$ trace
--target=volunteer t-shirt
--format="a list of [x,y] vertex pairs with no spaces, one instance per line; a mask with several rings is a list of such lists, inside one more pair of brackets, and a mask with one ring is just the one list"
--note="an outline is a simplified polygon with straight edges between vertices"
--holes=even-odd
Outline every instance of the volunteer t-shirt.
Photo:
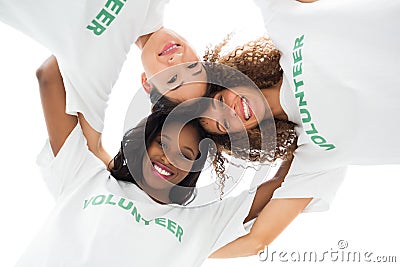
[[284,74],[280,97],[281,104],[291,121],[297,123],[298,145],[293,163],[282,187],[275,191],[274,198],[314,197],[306,211],[327,209],[345,175],[346,167],[351,164],[400,164],[400,143],[395,141],[396,135],[400,130],[398,119],[400,112],[400,82],[398,78],[400,55],[400,16],[400,2],[385,0],[369,0],[341,1],[327,0],[310,3],[302,3],[292,0],[255,0],[263,15],[266,31],[281,54],[281,64]]
[[[38,163],[42,170],[46,184],[56,200],[55,207],[45,224],[16,266],[95,266],[121,266],[200,266],[212,251],[246,233],[243,226],[243,220],[247,215],[254,197],[254,191],[245,191],[233,198],[227,197],[222,200],[204,206],[187,208],[176,205],[162,205],[155,202],[134,184],[118,181],[110,176],[103,163],[88,150],[85,139],[78,125],[68,138],[60,151],[55,158],[48,142],[38,157]],[[226,230],[233,234],[222,235]]]
[[67,106],[67,112],[71,114],[82,113],[94,129],[101,133],[103,129],[105,111],[111,90],[116,81],[131,46],[139,36],[156,31],[162,26],[163,10],[167,0],[143,0],[137,1],[115,0],[72,0],[68,1],[62,0],[20,0],[14,1],[0,0],[0,20],[25,33],[49,49],[57,58],[66,90]]

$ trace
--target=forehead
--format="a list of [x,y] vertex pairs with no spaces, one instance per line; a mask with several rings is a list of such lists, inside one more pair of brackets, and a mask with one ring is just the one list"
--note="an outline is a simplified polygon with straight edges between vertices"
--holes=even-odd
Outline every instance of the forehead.
[[165,96],[178,102],[183,102],[187,100],[195,99],[201,97],[205,95],[207,88],[207,84],[205,83],[196,82],[194,83],[188,83],[183,85],[177,89],[175,90],[171,90],[164,93]]
[[214,117],[213,118],[207,117],[203,117],[199,119],[199,121],[203,128],[207,131],[211,133],[220,133],[216,125],[217,120],[214,115]]
[[188,124],[184,125],[184,123],[175,121],[171,121],[171,122],[166,123],[164,127],[162,129],[160,134],[163,136],[167,136],[170,140],[175,141],[175,142],[179,140],[179,142],[190,140],[192,140],[191,142],[193,143],[198,142],[199,136],[199,134],[196,128],[192,125]]
[[178,81],[187,83],[190,82],[207,82],[207,74],[202,62],[196,61],[190,61],[168,67],[163,69],[149,78],[149,82],[153,83],[154,85],[165,86],[165,84],[172,83],[171,78],[175,77],[177,79],[173,79],[174,82]]
[[172,100],[179,102],[203,96],[206,94],[207,84],[207,74],[202,63],[194,61],[196,62],[189,62],[169,67],[151,77],[149,81],[155,91],[156,89],[161,94],[163,94]]
[[252,86],[240,85],[241,86],[228,87],[230,88],[225,87],[215,90],[210,93],[210,97],[214,97],[213,98],[217,95],[233,94],[237,95],[241,95],[244,93],[250,93],[248,92],[254,93],[258,93],[258,95],[262,96],[260,90]]

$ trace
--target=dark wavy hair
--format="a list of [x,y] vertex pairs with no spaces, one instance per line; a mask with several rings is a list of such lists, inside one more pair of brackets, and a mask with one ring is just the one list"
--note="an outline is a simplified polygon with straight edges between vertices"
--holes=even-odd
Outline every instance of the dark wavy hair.
[[[111,174],[116,180],[134,183],[140,187],[137,181],[141,182],[143,178],[142,162],[148,147],[161,131],[163,126],[167,125],[171,120],[167,120],[168,114],[155,112],[150,115],[141,121],[137,126],[126,132],[121,143],[121,147],[118,153],[114,158],[114,166],[110,170]],[[170,203],[186,205],[194,199],[195,195],[195,187],[201,172],[202,171],[190,171],[188,175],[179,183],[171,188],[169,193]],[[201,140],[206,136],[204,131],[197,120],[191,120],[187,122],[186,116],[182,114],[174,114],[173,122],[181,122],[185,125],[192,125],[197,131]],[[193,165],[191,170],[201,170],[205,163],[207,158],[207,147],[200,147],[200,152],[197,157],[198,161]],[[129,161],[130,169],[127,163]]]

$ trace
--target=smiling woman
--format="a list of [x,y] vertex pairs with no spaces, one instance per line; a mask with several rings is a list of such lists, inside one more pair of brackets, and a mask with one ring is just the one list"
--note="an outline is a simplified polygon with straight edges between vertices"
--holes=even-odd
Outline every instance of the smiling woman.
[[[199,150],[199,144],[201,140],[205,138],[205,133],[196,120],[192,120],[184,124],[185,117],[178,118],[175,113],[174,120],[169,120],[165,123],[167,116],[165,113],[159,113],[155,112],[150,115],[134,128],[126,133],[122,142],[121,149],[115,158],[111,173],[116,179],[133,183],[140,187],[156,200],[165,203],[187,204],[194,197],[193,193],[202,168],[207,158],[208,149],[203,142],[202,151]],[[177,138],[178,131],[180,133]]]

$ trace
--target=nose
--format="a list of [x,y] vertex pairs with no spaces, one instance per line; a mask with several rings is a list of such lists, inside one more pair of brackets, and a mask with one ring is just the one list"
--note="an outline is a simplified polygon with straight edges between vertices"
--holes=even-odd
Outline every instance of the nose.
[[161,156],[161,160],[163,164],[168,165],[170,165],[170,162],[168,158],[164,152]]
[[179,153],[175,152],[171,149],[170,152],[164,153],[161,155],[161,159],[162,163],[168,167],[175,172],[178,170],[186,170],[185,164],[179,157]]
[[181,53],[176,53],[172,54],[168,60],[168,62],[170,65],[174,65],[178,64],[183,63],[183,54]]
[[230,117],[237,117],[237,114],[235,110],[234,111],[234,107],[230,107],[228,110],[229,113],[228,113]]
[[224,96],[225,100],[225,104],[231,108],[232,109],[233,109],[235,108],[236,98],[239,96],[235,93],[236,92],[230,89],[227,89]]

